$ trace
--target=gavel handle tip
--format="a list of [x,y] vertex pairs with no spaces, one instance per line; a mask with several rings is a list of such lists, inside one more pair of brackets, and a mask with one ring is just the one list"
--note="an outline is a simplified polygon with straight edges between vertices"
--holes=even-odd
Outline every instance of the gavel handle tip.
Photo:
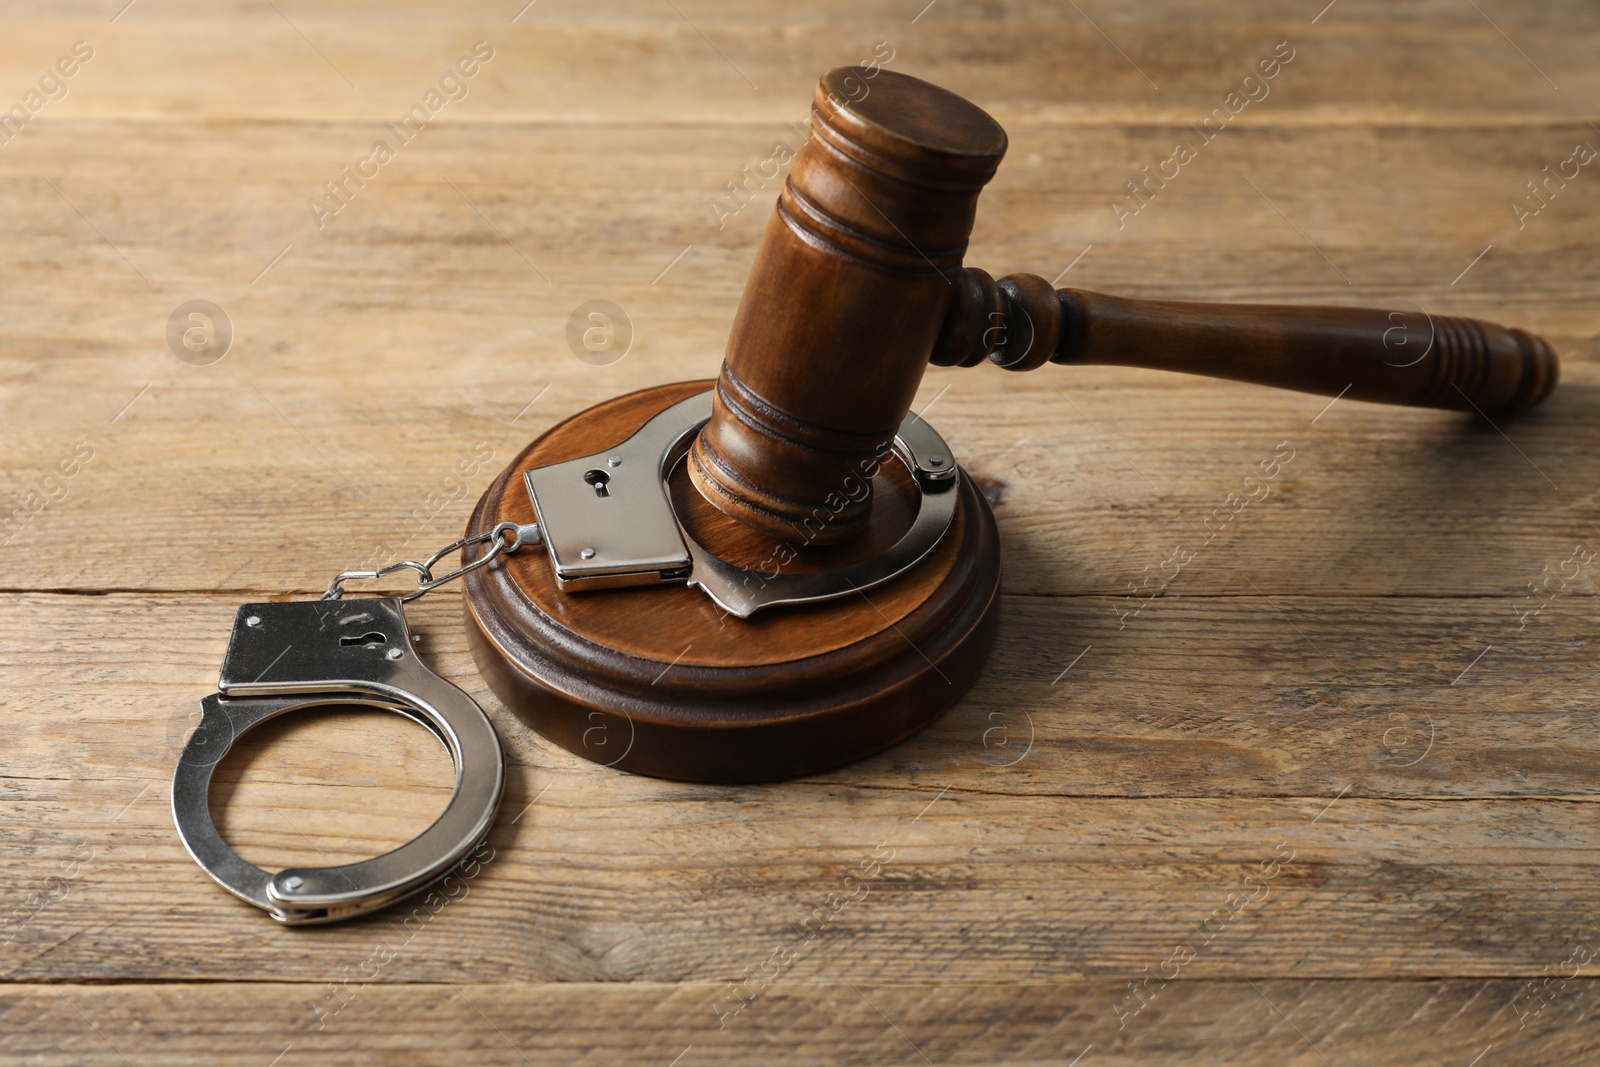
[[1560,373],[1559,357],[1552,346],[1541,337],[1518,328],[1507,330],[1515,341],[1522,356],[1522,379],[1518,389],[1500,410],[1509,414],[1534,407],[1546,399],[1559,383]]

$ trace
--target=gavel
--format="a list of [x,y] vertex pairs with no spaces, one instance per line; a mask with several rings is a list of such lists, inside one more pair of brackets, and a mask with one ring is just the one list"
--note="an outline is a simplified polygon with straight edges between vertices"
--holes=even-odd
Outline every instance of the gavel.
[[1521,330],[1472,319],[1346,307],[1243,305],[1139,300],[1055,287],[1035,274],[999,278],[962,264],[981,188],[992,178],[1008,146],[1004,129],[982,109],[952,92],[898,72],[844,66],[824,74],[814,93],[811,137],[799,151],[765,232],[736,316],[714,394],[711,418],[689,451],[688,476],[708,502],[746,526],[784,541],[838,545],[860,534],[871,516],[870,472],[907,414],[927,365],[970,367],[987,362],[1015,372],[1055,364],[1107,364],[1170,370],[1368,401],[1492,413],[1522,410],[1542,401],[1558,382],[1558,357],[1544,340]]
[[1114,364],[1175,370],[1373,401],[1499,412],[1535,405],[1556,385],[1557,357],[1538,337],[1474,320],[1357,309],[1150,302],[1055,287],[1036,275],[992,276],[962,263],[980,194],[1006,152],[1006,133],[987,113],[953,93],[900,73],[843,67],[823,75],[813,96],[812,135],[797,154],[762,239],[716,381],[674,382],[611,398],[562,420],[521,451],[483,493],[467,533],[510,528],[543,540],[545,557],[527,551],[463,576],[474,657],[503,704],[555,743],[611,768],[696,781],[757,782],[813,773],[884,750],[941,716],[976,682],[1001,629],[1002,544],[991,507],[939,432],[909,410],[927,366]]

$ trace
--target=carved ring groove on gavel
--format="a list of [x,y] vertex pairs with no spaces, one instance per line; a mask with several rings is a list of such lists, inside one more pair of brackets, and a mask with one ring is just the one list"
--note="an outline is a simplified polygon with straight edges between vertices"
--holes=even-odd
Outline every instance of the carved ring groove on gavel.
[[1053,287],[1035,274],[1013,274],[996,282],[983,270],[961,267],[979,192],[994,173],[1007,146],[1005,132],[988,114],[959,96],[902,74],[841,67],[821,78],[812,106],[813,136],[799,152],[763,239],[734,324],[715,394],[713,417],[690,452],[690,476],[707,499],[738,521],[775,537],[829,544],[851,540],[868,521],[870,491],[840,502],[840,486],[871,462],[906,414],[926,364],[970,366],[987,361],[1014,371],[1046,364],[1112,364],[1172,370],[1370,401],[1490,412],[1519,410],[1540,402],[1556,384],[1559,364],[1548,343],[1528,333],[1466,318],[1430,317],[1424,358],[1392,343],[1407,327],[1399,313],[1358,308],[1237,305],[1144,301]]
[[612,768],[718,783],[762,781],[815,772],[875,753],[905,738],[949,709],[977,679],[1000,627],[1001,542],[991,508],[938,432],[908,411],[927,366],[987,363],[1022,371],[1050,362],[1118,364],[1189,372],[1363,400],[1491,411],[1523,409],[1544,399],[1558,379],[1555,353],[1533,335],[1463,318],[1414,319],[1378,310],[1150,302],[1062,289],[1026,273],[999,279],[962,265],[979,195],[1003,157],[1007,137],[992,117],[957,95],[903,74],[844,67],[823,75],[813,99],[813,135],[799,152],[769,221],[731,330],[719,379],[658,385],[604,401],[557,424],[521,452],[486,490],[467,528],[470,535],[505,524],[540,532],[548,559],[526,552],[463,577],[474,657],[504,704],[557,744]]

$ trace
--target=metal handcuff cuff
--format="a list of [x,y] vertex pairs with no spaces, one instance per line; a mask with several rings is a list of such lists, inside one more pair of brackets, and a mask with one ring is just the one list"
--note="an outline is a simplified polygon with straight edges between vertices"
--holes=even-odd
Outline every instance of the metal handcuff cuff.
[[[877,556],[828,572],[772,574],[734,566],[708,553],[683,527],[671,503],[666,483],[712,410],[709,390],[671,405],[612,450],[531,469],[524,474],[538,523],[503,523],[449,545],[423,562],[403,561],[375,570],[342,572],[318,601],[256,603],[239,607],[216,691],[201,701],[202,720],[186,742],[173,778],[172,807],[178,834],[191,857],[224,889],[289,925],[331,922],[376,910],[442,880],[488,835],[505,785],[503,757],[492,723],[470,695],[429,669],[415,653],[401,604],[529,545],[545,543],[559,587],[565,591],[676,583],[697,586],[731,614],[742,618],[776,604],[823,601],[873,587],[915,565],[942,539],[955,513],[958,469],[943,439],[915,414],[906,418],[893,441],[893,454],[913,477],[922,498],[909,528],[897,542]],[[208,797],[214,768],[242,733],[288,712],[337,704],[366,706],[399,713],[430,729],[450,751],[456,788],[443,814],[414,840],[376,858],[341,866],[285,869],[273,874],[245,861],[224,842],[210,817]],[[343,600],[345,581],[378,579],[406,569],[417,573],[418,587],[407,595]],[[431,569],[450,553],[488,542],[489,548],[476,559],[436,579]]]
[[936,546],[951,525],[957,506],[958,468],[943,438],[915,413],[903,419],[892,442],[892,455],[902,463],[919,489],[920,501],[911,525],[896,542],[878,554],[844,567],[812,572],[763,572],[726,563],[699,545],[675,512],[666,484],[713,410],[710,389],[666,407],[613,449],[528,470],[525,478],[559,588],[565,591],[676,583],[698,587],[733,616],[744,618],[774,605],[818,602],[850,595],[887,581],[918,563]]
[[[538,539],[538,526],[501,523],[490,531],[459,540],[423,562],[405,561],[376,570],[340,573],[320,601],[245,604],[238,609],[216,692],[201,700],[201,721],[186,743],[174,775],[172,795],[173,818],[183,844],[202,869],[227,890],[287,925],[330,922],[375,910],[441,880],[486,837],[498,809],[504,785],[504,758],[490,719],[469,695],[428,668],[415,653],[401,604]],[[214,768],[241,735],[261,723],[293,711],[334,704],[367,706],[399,713],[431,730],[449,750],[454,766],[455,790],[442,816],[411,842],[371,860],[327,868],[290,868],[271,874],[245,861],[222,840],[209,814],[208,794]],[[345,581],[376,579],[403,570],[418,572],[418,588],[405,596],[342,600]],[[491,546],[481,557],[437,579],[431,569],[447,554],[488,541]]]

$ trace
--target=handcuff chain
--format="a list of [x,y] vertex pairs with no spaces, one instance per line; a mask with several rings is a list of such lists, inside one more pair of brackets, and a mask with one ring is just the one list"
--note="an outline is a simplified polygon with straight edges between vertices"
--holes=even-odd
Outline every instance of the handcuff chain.
[[[344,594],[344,583],[353,580],[375,580],[402,570],[414,570],[418,576],[416,589],[398,599],[403,603],[411,601],[436,588],[489,563],[500,556],[513,554],[526,545],[541,543],[542,533],[537,523],[523,524],[507,521],[498,524],[488,531],[460,539],[434,553],[424,562],[405,560],[374,570],[344,572],[335,577],[319,600],[340,600]],[[443,558],[467,547],[487,541],[491,543],[489,549],[479,558],[436,579],[431,569]]]

